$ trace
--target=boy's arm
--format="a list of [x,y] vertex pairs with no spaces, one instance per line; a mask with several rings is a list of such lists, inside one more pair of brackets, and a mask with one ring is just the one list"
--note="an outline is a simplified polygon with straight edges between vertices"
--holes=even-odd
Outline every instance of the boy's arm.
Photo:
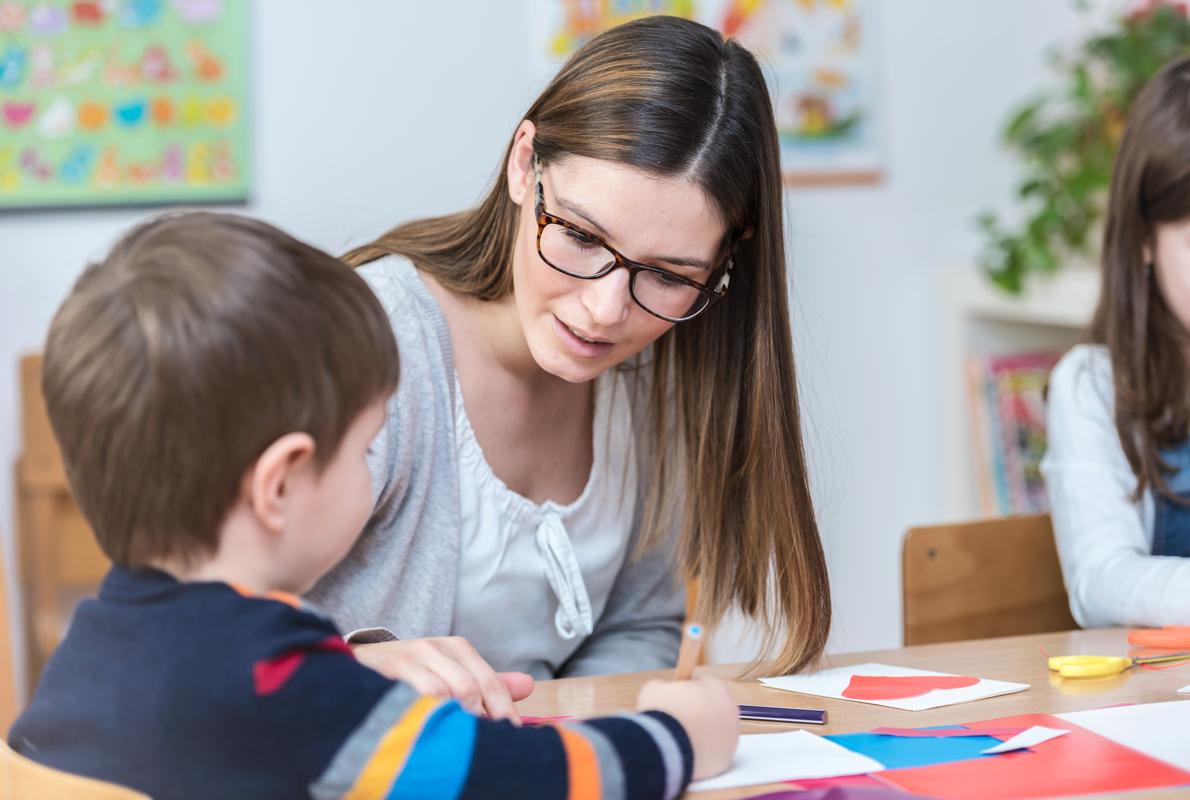
[[406,797],[513,798],[674,798],[682,793],[690,779],[693,759],[689,738],[674,718],[656,711],[549,726],[517,728],[510,723],[480,719],[464,711],[455,701],[417,695],[409,686],[388,680],[357,662],[335,636],[298,642],[256,664],[253,671],[259,708],[298,784],[314,798],[402,798]]
[[689,782],[692,759],[688,738],[675,720],[660,711],[553,726],[518,728],[507,722],[494,722],[469,715],[454,701],[416,695],[398,685],[346,741],[311,787],[313,797],[389,798],[438,797],[477,798],[676,798]]

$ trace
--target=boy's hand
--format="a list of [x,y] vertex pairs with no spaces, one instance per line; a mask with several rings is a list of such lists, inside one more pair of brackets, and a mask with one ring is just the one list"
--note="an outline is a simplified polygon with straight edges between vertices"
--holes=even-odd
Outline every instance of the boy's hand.
[[528,696],[533,690],[534,682],[531,676],[520,672],[496,673],[465,638],[455,636],[415,639],[356,645],[352,646],[356,657],[360,662],[390,678],[407,683],[422,694],[455,698],[468,710],[477,714],[485,714],[492,719],[507,719],[519,725],[520,719],[513,703]]
[[690,738],[694,755],[693,779],[697,780],[714,776],[724,771],[730,766],[739,738],[739,708],[723,681],[709,676],[701,676],[688,681],[651,681],[642,688],[638,700],[638,710],[658,710],[670,714],[682,725]]

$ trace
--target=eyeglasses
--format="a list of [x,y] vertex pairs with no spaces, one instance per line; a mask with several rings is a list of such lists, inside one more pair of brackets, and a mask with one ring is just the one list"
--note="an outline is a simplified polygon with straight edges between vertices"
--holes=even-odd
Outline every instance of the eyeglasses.
[[722,273],[714,288],[661,268],[632,261],[608,245],[599,237],[562,218],[545,211],[542,178],[542,165],[535,154],[534,159],[536,190],[535,214],[538,226],[537,249],[542,260],[557,271],[578,279],[592,280],[604,277],[620,266],[630,272],[629,292],[634,302],[647,312],[666,321],[681,322],[696,317],[725,295],[733,266],[734,237],[721,264],[711,274]]

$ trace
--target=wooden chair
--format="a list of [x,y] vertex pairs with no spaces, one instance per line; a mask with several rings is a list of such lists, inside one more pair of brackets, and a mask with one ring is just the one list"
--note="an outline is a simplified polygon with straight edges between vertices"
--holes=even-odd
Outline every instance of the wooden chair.
[[110,564],[100,549],[71,495],[58,449],[46,412],[40,388],[41,356],[29,356],[21,359],[22,451],[16,466],[16,504],[20,561],[20,588],[24,618],[27,687],[30,694],[47,659],[59,642],[78,599],[95,593]]
[[1074,629],[1078,627],[1070,612],[1048,514],[994,519],[970,523],[913,528],[905,535],[902,558],[903,626],[904,645],[911,645]]
[[0,740],[14,721],[17,711],[15,665],[15,654],[12,644],[13,638],[10,631],[10,622],[7,591],[9,585],[5,559],[0,549]]
[[15,752],[0,739],[0,797],[13,800],[150,800],[148,795],[129,788],[63,772],[41,765]]

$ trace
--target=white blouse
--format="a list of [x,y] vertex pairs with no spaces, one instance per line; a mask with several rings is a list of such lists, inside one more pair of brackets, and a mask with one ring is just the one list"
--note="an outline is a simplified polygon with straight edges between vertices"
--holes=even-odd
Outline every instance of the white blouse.
[[596,379],[591,471],[581,496],[566,506],[550,501],[538,504],[511,490],[491,469],[476,438],[456,381],[455,422],[459,461],[461,514],[460,564],[452,632],[468,639],[497,671],[526,668],[537,678],[551,678],[591,633],[627,557],[637,495],[637,467],[627,386],[615,369]]
[[1050,500],[1054,531],[1073,616],[1083,626],[1190,624],[1190,558],[1151,555],[1155,501],[1147,489],[1137,501],[1131,499],[1137,482],[1123,451],[1114,420],[1114,396],[1110,356],[1101,345],[1079,345],[1064,356],[1050,377],[1047,410],[1047,451],[1041,465]]

